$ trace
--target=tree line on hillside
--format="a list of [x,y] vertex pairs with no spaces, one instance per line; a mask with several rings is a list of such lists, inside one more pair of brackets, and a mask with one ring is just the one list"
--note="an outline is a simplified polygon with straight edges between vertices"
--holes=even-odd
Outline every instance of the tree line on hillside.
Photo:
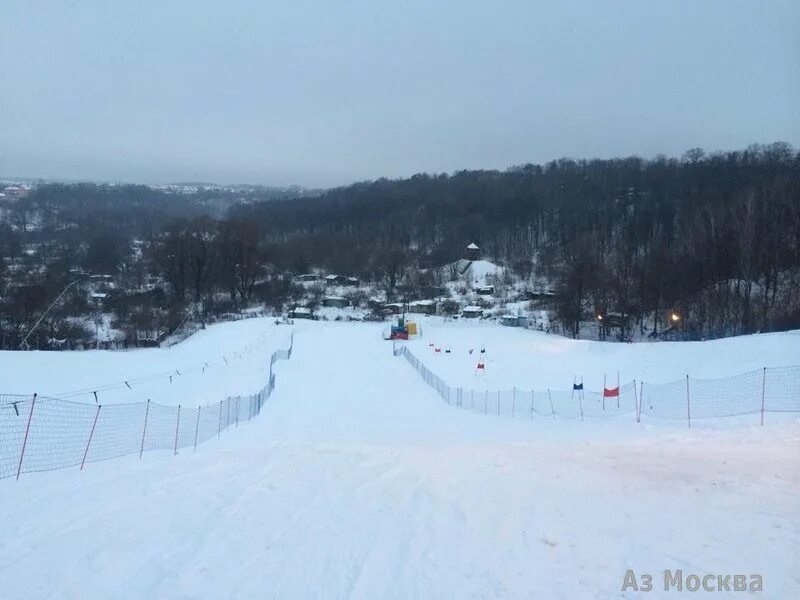
[[[43,326],[44,337],[75,336],[76,316],[112,311],[120,328],[166,332],[185,319],[188,308],[200,306],[212,316],[264,303],[277,310],[304,296],[290,277],[314,269],[355,276],[385,291],[387,298],[410,299],[424,297],[430,287],[459,274],[451,267],[471,241],[479,244],[483,257],[507,267],[505,283],[518,287],[545,285],[553,290],[552,312],[567,334],[577,336],[597,316],[618,312],[643,334],[705,337],[800,327],[800,155],[786,143],[711,154],[695,148],[678,158],[587,160],[562,159],[542,165],[523,165],[503,171],[462,171],[449,175],[420,174],[406,179],[363,182],[303,197],[263,196],[260,201],[241,202],[221,191],[176,195],[144,186],[38,185],[26,198],[0,204],[0,335],[12,346],[78,271],[87,277],[103,274],[113,277],[114,293],[99,306],[87,304],[86,293],[69,296]],[[221,216],[216,209],[221,203],[234,206]]]
[[399,270],[437,266],[461,257],[466,243],[477,241],[486,257],[508,266],[522,279],[534,272],[551,280],[557,293],[557,316],[568,331],[577,337],[581,323],[609,310],[631,316],[638,327],[657,336],[669,311],[680,315],[682,333],[701,337],[800,327],[799,273],[800,261],[800,154],[787,144],[779,143],[738,151],[707,154],[699,148],[688,151],[680,158],[585,160],[562,159],[542,165],[524,165],[503,171],[464,171],[449,175],[418,175],[402,180],[381,179],[327,191],[319,197],[243,207],[237,213],[260,226],[266,242],[279,244],[284,265],[301,270],[307,265],[320,265],[338,272],[385,273],[388,280]]

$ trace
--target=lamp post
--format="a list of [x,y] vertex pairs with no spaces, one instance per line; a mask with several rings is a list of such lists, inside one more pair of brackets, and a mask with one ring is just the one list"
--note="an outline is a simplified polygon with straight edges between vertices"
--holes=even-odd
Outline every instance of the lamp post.
[[684,328],[684,321],[681,316],[678,312],[673,310],[671,312],[669,317],[672,324],[673,329],[681,331],[681,339],[683,338]]

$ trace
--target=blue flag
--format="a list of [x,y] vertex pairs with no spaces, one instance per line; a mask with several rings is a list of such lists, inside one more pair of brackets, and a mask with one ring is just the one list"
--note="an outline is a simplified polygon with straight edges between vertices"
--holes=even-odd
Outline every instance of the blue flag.
[[573,390],[583,390],[583,382],[579,383],[574,383],[573,386]]

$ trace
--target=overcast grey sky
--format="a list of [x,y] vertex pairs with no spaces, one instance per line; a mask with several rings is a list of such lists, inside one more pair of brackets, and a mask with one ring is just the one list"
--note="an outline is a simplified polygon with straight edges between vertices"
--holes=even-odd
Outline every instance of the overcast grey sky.
[[0,5],[0,174],[145,182],[206,181],[327,186],[360,179],[472,168],[495,168],[562,157],[679,154],[688,148],[736,149],[753,142],[787,141],[800,146],[800,0],[671,0],[534,0],[479,2],[464,0],[211,1],[207,0],[1,0]]

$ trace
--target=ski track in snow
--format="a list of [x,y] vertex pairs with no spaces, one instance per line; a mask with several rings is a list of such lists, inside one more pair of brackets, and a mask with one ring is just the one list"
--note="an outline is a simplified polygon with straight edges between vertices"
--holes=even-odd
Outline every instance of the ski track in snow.
[[[112,598],[439,599],[584,599],[676,597],[659,591],[662,570],[683,568],[685,573],[764,574],[765,598],[800,598],[800,425],[795,421],[764,427],[687,431],[614,422],[564,423],[542,418],[527,423],[449,408],[380,337],[383,324],[298,324],[293,357],[277,366],[277,391],[258,418],[191,452],[184,450],[178,458],[159,453],[89,465],[83,474],[75,469],[0,481],[0,588],[3,598],[106,599]],[[646,594],[620,592],[626,569],[653,574],[657,591]]]

